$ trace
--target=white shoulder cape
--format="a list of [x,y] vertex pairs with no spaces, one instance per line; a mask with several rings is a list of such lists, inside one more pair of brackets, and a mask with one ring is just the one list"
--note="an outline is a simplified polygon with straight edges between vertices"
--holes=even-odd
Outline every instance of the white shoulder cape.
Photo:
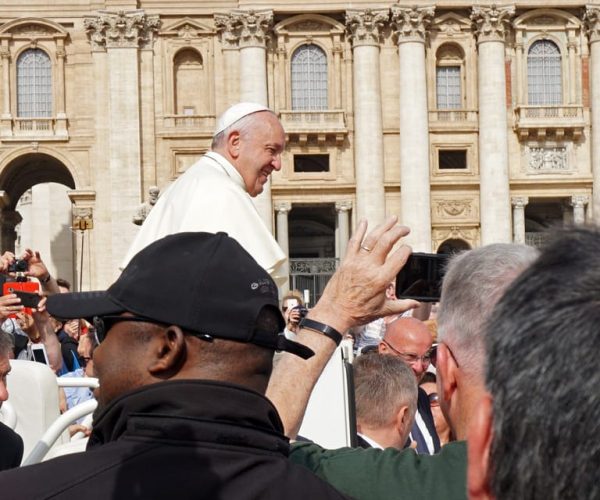
[[153,242],[167,235],[186,231],[224,232],[238,241],[271,276],[280,285],[288,279],[282,273],[286,256],[260,217],[249,195],[246,191],[241,175],[225,158],[214,152],[209,152],[193,165],[162,194],[141,227],[122,264],[123,269],[136,253]]

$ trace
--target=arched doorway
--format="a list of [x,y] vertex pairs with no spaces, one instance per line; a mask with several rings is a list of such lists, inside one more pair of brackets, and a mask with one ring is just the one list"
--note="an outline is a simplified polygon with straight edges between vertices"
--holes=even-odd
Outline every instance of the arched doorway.
[[69,170],[60,160],[46,153],[37,152],[24,154],[14,159],[4,167],[0,175],[0,220],[2,251],[10,250],[20,254],[26,247],[39,251],[44,261],[53,275],[65,278],[73,283],[74,279],[74,262],[73,237],[71,229],[71,203],[67,195],[67,191],[75,188],[75,182]]
[[451,255],[462,251],[471,249],[469,243],[464,240],[457,238],[450,238],[441,243],[437,251],[438,254],[447,254]]

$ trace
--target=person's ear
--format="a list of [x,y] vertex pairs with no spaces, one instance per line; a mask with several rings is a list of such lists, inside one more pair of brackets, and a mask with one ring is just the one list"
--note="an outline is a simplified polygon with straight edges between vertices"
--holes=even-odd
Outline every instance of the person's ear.
[[240,136],[240,132],[236,130],[229,133],[227,140],[227,151],[230,157],[234,159],[238,158],[240,154],[240,142],[241,138]]
[[151,375],[158,378],[166,379],[170,378],[178,372],[184,362],[186,354],[186,349],[185,336],[182,330],[178,327],[173,325],[164,329],[158,334],[153,337],[153,342],[152,346],[153,358],[148,367],[148,370]]
[[388,347],[384,342],[380,342],[378,345],[378,353],[383,354],[389,353],[390,351]]
[[436,366],[438,385],[438,394],[442,399],[445,407],[450,408],[450,403],[457,387],[458,375],[458,366],[454,357],[450,350],[444,343],[439,343],[437,347],[437,353]]
[[414,415],[410,414],[408,406],[404,405],[405,406],[401,406],[396,415],[395,426],[400,437],[400,441],[403,445],[406,441],[411,430],[414,418]]
[[489,485],[490,465],[489,460],[492,441],[492,425],[493,421],[492,408],[492,400],[490,394],[486,393],[475,411],[468,433],[468,461],[467,484],[469,499],[474,500],[486,500],[494,498]]

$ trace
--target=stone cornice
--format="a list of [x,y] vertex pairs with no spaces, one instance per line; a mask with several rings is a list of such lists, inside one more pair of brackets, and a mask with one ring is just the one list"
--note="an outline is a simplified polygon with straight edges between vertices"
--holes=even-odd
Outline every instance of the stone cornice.
[[245,47],[266,47],[273,24],[273,10],[235,10],[225,14],[215,14],[215,26],[217,30],[221,35],[221,41],[226,48]]
[[583,20],[590,44],[599,41],[600,41],[600,6],[587,5],[584,11],[583,16]]
[[489,7],[475,6],[472,9],[471,18],[477,38],[478,43],[493,41],[499,41],[504,42],[511,20],[515,13],[515,6],[498,7],[493,5]]
[[161,23],[159,16],[147,16],[142,10],[114,12],[100,11],[97,17],[84,18],[84,26],[92,47],[92,51],[102,51],[112,48],[144,48],[152,43]]
[[358,46],[371,45],[379,46],[386,23],[389,21],[389,9],[384,9],[376,10],[367,9],[363,10],[350,10],[346,11],[346,26],[349,37],[354,47]]
[[425,42],[429,26],[432,22],[435,11],[435,6],[415,7],[401,7],[394,5],[391,9],[391,21],[395,36],[398,44],[405,42]]

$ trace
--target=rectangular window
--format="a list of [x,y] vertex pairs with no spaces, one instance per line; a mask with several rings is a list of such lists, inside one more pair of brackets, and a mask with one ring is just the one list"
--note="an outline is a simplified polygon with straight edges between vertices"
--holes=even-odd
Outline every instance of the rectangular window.
[[329,172],[329,154],[299,154],[294,156],[294,173],[319,172]]
[[438,167],[440,170],[459,169],[467,169],[467,150],[438,150]]
[[460,109],[462,106],[460,66],[438,66],[436,69],[436,75],[437,109]]

